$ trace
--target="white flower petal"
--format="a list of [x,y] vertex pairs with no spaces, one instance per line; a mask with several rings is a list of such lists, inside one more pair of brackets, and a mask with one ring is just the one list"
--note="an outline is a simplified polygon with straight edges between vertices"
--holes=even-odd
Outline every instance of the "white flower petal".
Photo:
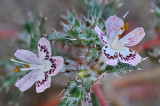
[[21,92],[22,90],[22,92],[30,88],[35,82],[38,76],[39,72],[39,70],[34,70],[30,72],[21,79],[20,80],[16,82],[15,86],[19,88]]
[[108,43],[107,44],[108,39],[104,32],[97,26],[96,26],[94,30],[95,30],[98,35],[99,39],[101,40],[103,44],[107,45]]
[[126,35],[118,41],[117,45],[120,46],[124,46],[122,45],[128,46],[132,46],[136,45],[144,38],[145,34],[144,29],[141,27],[139,27],[135,29]]
[[110,65],[117,65],[118,61],[118,57],[117,50],[115,50],[111,49],[109,45],[108,45],[104,47],[103,46],[102,51],[106,58],[106,63]]
[[38,56],[40,59],[41,60],[45,60],[49,59],[51,55],[51,51],[50,42],[48,40],[43,37],[43,38],[40,39],[38,45]]
[[122,50],[120,50],[118,51],[119,59],[121,62],[130,64],[134,66],[138,64],[141,60],[141,56],[136,52],[133,50],[129,48],[126,47]]
[[27,50],[19,49],[13,54],[17,57],[17,58],[29,63],[34,64],[41,65],[42,63],[40,59],[33,53]]
[[109,38],[109,42],[113,41],[117,36],[118,38],[118,34],[120,34],[124,31],[121,31],[121,27],[125,26],[124,25],[124,22],[119,18],[116,16],[110,16],[106,21],[105,23],[106,27],[107,34]]
[[42,73],[38,75],[38,78],[36,82],[36,92],[39,93],[43,92],[44,90],[50,87],[51,83],[51,77],[48,76],[48,74],[44,74],[42,71]]
[[[48,74],[49,76],[53,76],[57,74],[62,66],[63,64],[63,58],[59,56],[55,56],[53,57],[48,60],[50,63],[46,65],[48,66],[45,67],[48,67],[46,71],[46,68],[45,70],[45,74]],[[48,70],[49,67],[51,69]]]

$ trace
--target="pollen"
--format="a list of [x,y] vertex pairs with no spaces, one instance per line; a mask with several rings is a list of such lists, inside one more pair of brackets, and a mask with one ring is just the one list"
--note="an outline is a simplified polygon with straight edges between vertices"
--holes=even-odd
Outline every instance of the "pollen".
[[21,72],[21,69],[18,67],[16,67],[17,71],[20,72]]
[[15,72],[16,72],[19,70],[17,69],[12,70]]
[[127,26],[129,26],[129,23],[125,23],[123,27],[119,28],[122,30],[125,30],[123,29],[128,30]]
[[31,67],[27,64],[25,64],[25,67],[29,68]]
[[127,26],[125,29],[126,30],[128,30]]
[[121,30],[125,29],[123,28],[125,27],[121,27]]
[[120,38],[123,36],[120,34],[117,36]]
[[17,72],[21,72],[21,69],[18,67],[17,67],[12,71]]
[[125,23],[124,27],[125,26],[129,26],[129,23]]

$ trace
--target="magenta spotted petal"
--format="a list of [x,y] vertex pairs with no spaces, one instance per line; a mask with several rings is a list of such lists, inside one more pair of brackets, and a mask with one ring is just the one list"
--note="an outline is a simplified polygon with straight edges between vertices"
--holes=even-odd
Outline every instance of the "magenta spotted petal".
[[133,46],[137,44],[144,38],[145,34],[144,29],[141,27],[139,27],[135,29],[123,37],[121,39],[121,36],[125,29],[126,31],[127,29],[128,23],[124,24],[124,22],[119,18],[115,16],[112,16],[108,18],[105,23],[106,27],[106,31],[108,36],[107,37],[98,26],[95,27],[95,31],[102,42],[105,46],[102,49],[102,51],[106,58],[106,63],[110,65],[116,65],[118,62],[118,58],[121,62],[130,64],[134,66],[138,64],[141,60],[141,56],[136,52],[131,49],[130,49],[124,46]]
[[50,43],[47,39],[43,38],[42,37],[39,41],[38,46],[38,56],[41,60],[45,60],[49,59],[49,58],[51,55],[51,50]]
[[57,74],[61,68],[63,64],[63,58],[59,56],[51,57],[51,50],[50,43],[47,39],[43,38],[42,37],[39,41],[38,46],[38,57],[33,53],[27,50],[17,50],[15,53],[15,55],[17,58],[22,60],[26,62],[20,62],[13,59],[10,60],[16,62],[26,65],[26,68],[21,68],[17,67],[14,71],[18,71],[18,72],[22,71],[33,70],[30,72],[16,83],[15,85],[21,90],[19,91],[24,91],[28,89],[35,83],[36,83],[36,89],[37,93],[43,92],[46,89],[50,87],[51,83],[51,76],[53,76]]
[[119,59],[121,62],[130,64],[134,66],[138,64],[141,60],[141,57],[138,53],[133,50],[129,48],[125,47],[125,49],[124,50],[120,50],[118,51]]
[[42,73],[41,72],[38,76],[36,83],[36,92],[39,93],[43,92],[44,90],[50,87],[51,83],[51,77],[50,77],[46,74]]
[[59,71],[61,67],[63,64],[63,58],[59,56],[54,56],[56,57],[51,57],[49,60],[51,64],[51,65],[47,67],[50,67],[50,70],[44,72],[50,76],[52,76],[56,75]]
[[97,33],[99,38],[102,42],[103,43],[106,45],[107,45],[108,41],[107,37],[103,31],[97,26],[96,25],[95,30]]
[[108,46],[104,46],[102,49],[102,51],[106,58],[106,63],[110,65],[116,65],[118,62],[118,54],[116,50],[112,50],[109,45]]
[[144,29],[141,27],[139,27],[135,29],[126,35],[118,41],[118,44],[122,46],[125,46],[123,45],[128,46],[135,46],[136,45],[144,38],[145,34]]

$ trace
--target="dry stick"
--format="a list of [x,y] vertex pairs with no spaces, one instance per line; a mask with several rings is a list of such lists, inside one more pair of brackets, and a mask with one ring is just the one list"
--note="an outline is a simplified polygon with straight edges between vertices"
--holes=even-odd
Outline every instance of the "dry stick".
[[107,100],[104,96],[100,87],[100,85],[101,84],[97,83],[93,85],[93,90],[94,88],[95,93],[97,96],[100,102],[101,106],[108,106]]

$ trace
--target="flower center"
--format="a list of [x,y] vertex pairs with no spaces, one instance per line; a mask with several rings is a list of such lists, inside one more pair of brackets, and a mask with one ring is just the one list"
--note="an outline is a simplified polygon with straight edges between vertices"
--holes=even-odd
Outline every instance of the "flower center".
[[48,66],[51,66],[51,62],[47,60],[44,60],[43,62],[43,66],[42,70],[45,71],[50,70],[50,67]]
[[117,50],[117,49],[116,45],[110,45],[111,49],[116,50]]

